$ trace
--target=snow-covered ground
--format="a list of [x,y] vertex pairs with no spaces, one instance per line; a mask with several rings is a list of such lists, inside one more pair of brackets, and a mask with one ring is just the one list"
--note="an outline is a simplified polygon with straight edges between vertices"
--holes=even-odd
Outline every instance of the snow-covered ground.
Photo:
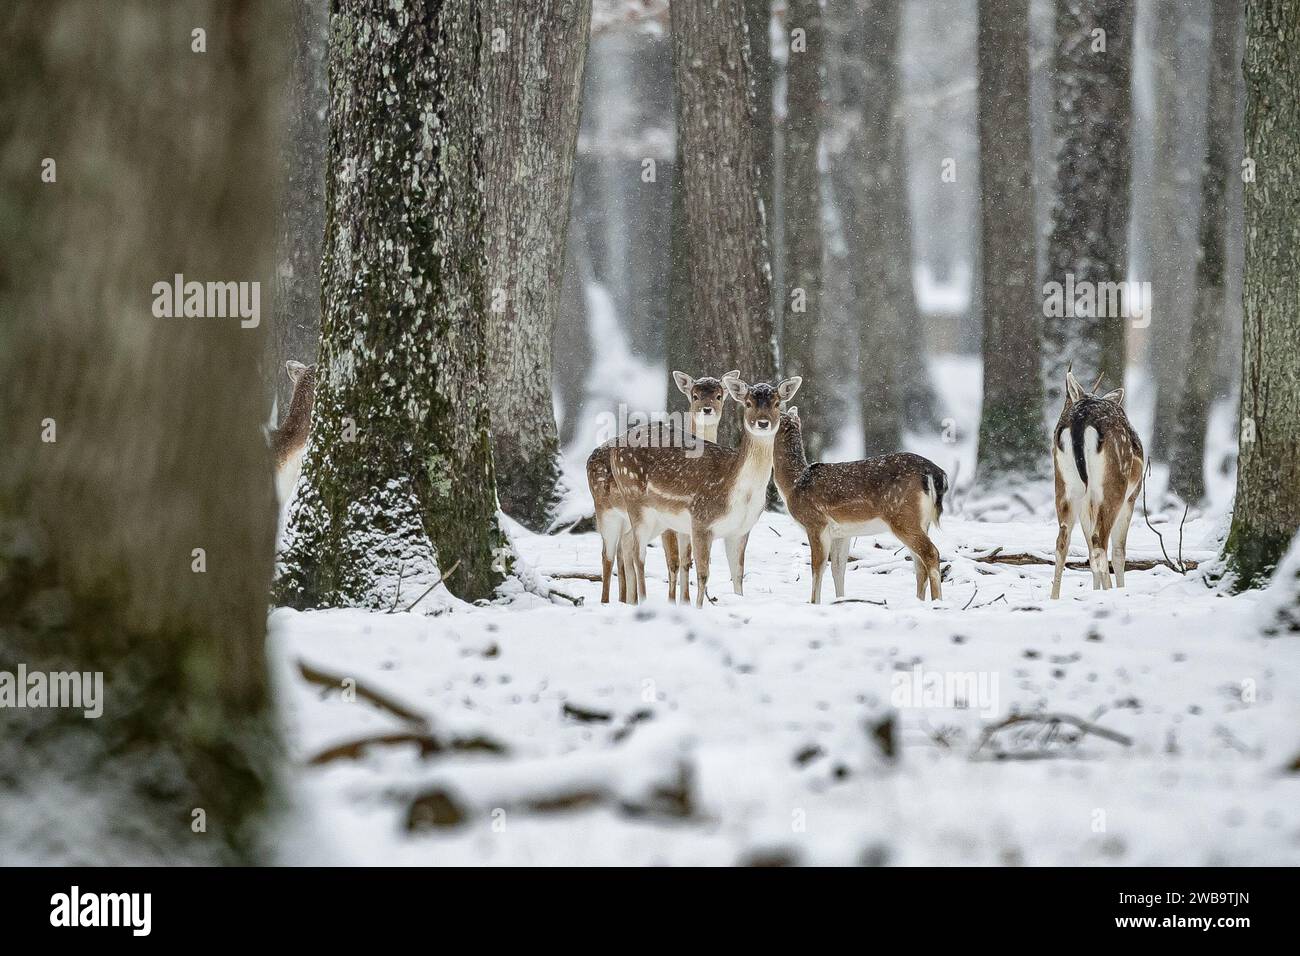
[[[916,601],[911,567],[890,536],[857,539],[847,577],[848,602],[809,606],[808,547],[800,529],[784,514],[767,513],[750,536],[744,597],[732,595],[721,546],[712,554],[714,602],[701,609],[668,605],[662,552],[652,548],[649,603],[599,605],[599,548],[595,534],[532,535],[510,526],[528,583],[491,606],[467,606],[438,588],[411,613],[273,611],[272,645],[302,827],[286,858],[377,864],[854,864],[1300,864],[1300,774],[1288,771],[1300,752],[1300,644],[1294,636],[1261,636],[1261,594],[1228,597],[1193,571],[1184,577],[1165,567],[1128,572],[1127,589],[1094,593],[1086,570],[1068,570],[1061,602],[1049,601],[1050,566],[977,562],[990,552],[1050,559],[1055,533],[1050,501],[971,507],[962,490],[972,471],[979,398],[978,363],[947,356],[932,370],[952,426],[937,435],[909,435],[908,445],[961,476],[936,540],[946,566],[943,602]],[[1232,476],[1212,471],[1211,508],[1184,525],[1182,558],[1213,563],[1225,526]],[[1139,514],[1130,534],[1129,562],[1162,558],[1160,542]],[[1213,422],[1210,461],[1224,461],[1232,415],[1223,408]],[[1180,511],[1151,515],[1171,555],[1177,557]],[[1148,417],[1141,378],[1129,382],[1134,421],[1142,430]],[[580,516],[585,493],[575,452],[569,511]],[[635,379],[646,401],[653,383],[644,369]],[[1071,559],[1085,558],[1077,529]],[[549,584],[569,597],[540,597]],[[835,600],[829,573],[822,600]]]

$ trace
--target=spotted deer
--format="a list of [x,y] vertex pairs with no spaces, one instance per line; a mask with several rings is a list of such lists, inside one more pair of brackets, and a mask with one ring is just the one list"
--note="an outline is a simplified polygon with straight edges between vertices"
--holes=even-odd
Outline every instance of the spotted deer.
[[316,365],[308,366],[296,361],[287,361],[285,368],[294,386],[288,409],[280,426],[271,432],[271,445],[275,463],[277,496],[282,507],[293,493],[298,479],[311,425],[316,381]]
[[774,466],[776,485],[791,515],[807,533],[812,563],[811,603],[819,603],[825,566],[830,562],[837,598],[845,597],[845,573],[850,544],[855,536],[890,532],[902,542],[912,556],[918,599],[925,599],[927,584],[933,600],[941,600],[940,556],[927,531],[939,523],[948,482],[945,471],[928,459],[911,453],[894,453],[851,462],[809,464],[805,456],[798,408],[791,407],[781,418],[776,442]]
[[[1053,433],[1054,486],[1058,529],[1051,599],[1059,599],[1063,571],[1075,520],[1082,525],[1087,544],[1094,589],[1110,589],[1110,566],[1113,562],[1116,586],[1124,587],[1127,536],[1135,502],[1143,481],[1144,449],[1122,406],[1124,391],[1121,387],[1100,396],[1085,391],[1071,373],[1067,370],[1065,403]],[[1110,563],[1107,558],[1108,545],[1111,552]]]
[[740,447],[733,449],[706,442],[691,450],[678,441],[651,440],[647,435],[628,436],[633,440],[609,450],[610,469],[623,498],[631,529],[638,592],[644,597],[644,562],[647,541],[666,529],[691,538],[696,568],[696,607],[701,607],[707,594],[711,547],[714,537],[724,538],[734,591],[743,594],[743,543],[765,508],[767,487],[772,475],[773,451],[782,402],[792,398],[803,380],[797,376],[774,386],[766,383],[746,384],[737,377],[726,376],[723,383],[730,397],[743,407],[743,429]]
[[[625,507],[610,470],[608,449],[629,439],[627,434],[602,445],[593,451],[587,462],[587,477],[595,508],[595,520],[602,542],[602,603],[608,603],[610,578],[616,562],[620,588],[620,600],[625,603],[636,603],[641,595],[629,570],[633,567],[631,559],[632,541]],[[691,402],[683,423],[684,434],[715,443],[726,395],[722,380],[706,376],[696,379],[680,371],[673,371],[675,384]],[[690,541],[686,540],[684,552],[675,532],[664,531],[663,545],[668,566],[669,601],[675,601],[680,582],[684,601],[689,599],[687,578],[691,561]],[[726,373],[723,378],[740,376],[737,370]],[[670,435],[665,433],[664,438],[671,441]]]

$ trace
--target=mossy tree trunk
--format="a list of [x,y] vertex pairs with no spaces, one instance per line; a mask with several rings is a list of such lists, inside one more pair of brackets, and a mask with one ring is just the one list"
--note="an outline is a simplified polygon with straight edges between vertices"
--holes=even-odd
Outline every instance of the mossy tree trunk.
[[1297,218],[1300,201],[1300,79],[1300,5],[1291,0],[1258,0],[1247,5],[1246,94],[1246,155],[1254,164],[1256,180],[1245,187],[1246,234],[1241,443],[1233,519],[1225,550],[1239,588],[1259,585],[1281,558],[1300,524],[1300,321],[1300,229]]
[[441,565],[451,592],[467,600],[490,597],[508,567],[504,538],[498,525],[486,382],[487,293],[482,181],[481,25],[478,6],[466,0],[420,0],[396,5],[374,0],[334,0],[330,40],[330,114],[321,356],[312,437],[290,523],[276,597],[292,607],[406,607],[439,578]]
[[[155,282],[256,282],[269,291],[273,270],[274,124],[285,31],[274,6],[249,0],[90,3],[73,0],[9,3],[0,73],[0,448],[0,670],[103,672],[102,717],[87,720],[80,709],[0,709],[0,858],[13,862],[100,864],[254,862],[265,858],[265,811],[274,801],[275,744],[264,642],[275,524],[270,456],[259,428],[266,410],[259,373],[268,315],[245,328],[239,317],[155,317]],[[42,181],[45,159],[54,160],[53,181]],[[205,52],[192,50],[201,27]]]
[[980,486],[990,491],[1005,483],[1046,478],[1040,340],[1042,325],[1042,304],[1036,279],[1034,200],[1031,145],[1028,0],[981,0],[978,7],[978,120],[980,148],[983,323],[983,399],[979,431],[977,477]]
[[[1127,278],[1131,164],[1131,82],[1134,15],[1133,0],[1056,0],[1055,29],[1056,50],[1052,78],[1056,148],[1056,196],[1052,211],[1045,281],[1065,284],[1067,274],[1073,274],[1076,285],[1124,282]],[[1047,316],[1044,323],[1044,368],[1048,408],[1061,405],[1066,368],[1072,363],[1075,376],[1088,388],[1100,373],[1110,388],[1123,384],[1127,322],[1122,316]]]
[[822,377],[820,355],[822,338],[830,332],[824,326],[823,295],[822,187],[819,160],[821,134],[826,122],[825,31],[819,0],[790,0],[785,21],[788,49],[786,110],[783,133],[783,296],[775,303],[784,316],[781,325],[783,376],[802,376],[799,406],[806,425],[802,431],[809,460],[818,460],[826,446],[835,439],[840,423],[828,409],[825,399],[833,380]]
[[591,20],[591,0],[485,0],[482,5],[483,63],[483,104],[485,211],[487,242],[488,376],[490,381],[492,440],[502,510],[532,530],[543,531],[550,523],[559,493],[559,444],[552,400],[552,342],[559,311],[585,63]]
[[[737,367],[746,381],[770,381],[775,371],[770,275],[758,170],[754,104],[743,0],[701,0],[671,6],[681,189],[674,222],[675,277],[684,274],[683,288],[674,291],[677,329],[669,359],[692,374],[718,374]],[[724,443],[738,443],[740,415],[727,415],[719,438]]]
[[1188,356],[1174,426],[1169,484],[1170,490],[1192,505],[1200,504],[1205,496],[1204,462],[1208,417],[1215,385],[1215,372],[1220,342],[1225,333],[1229,213],[1227,197],[1228,177],[1238,175],[1239,166],[1233,150],[1234,130],[1237,124],[1237,85],[1241,76],[1238,43],[1242,0],[1218,0],[1211,12],[1212,59],[1207,117],[1207,148],[1202,170],[1195,305],[1192,317]]

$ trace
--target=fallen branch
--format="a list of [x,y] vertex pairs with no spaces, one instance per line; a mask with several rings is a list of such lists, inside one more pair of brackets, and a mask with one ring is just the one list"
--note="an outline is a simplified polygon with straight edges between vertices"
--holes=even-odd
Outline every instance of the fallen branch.
[[[406,613],[410,611],[422,600],[438,586],[453,574],[459,567],[462,559],[458,559],[447,572],[443,574],[418,597],[409,605],[405,609]],[[389,609],[388,613],[394,613],[394,609],[396,605],[396,598],[394,602],[394,607]]]
[[387,746],[414,743],[419,747],[421,759],[433,754],[448,752],[471,752],[505,754],[508,748],[498,742],[482,736],[444,741],[429,733],[400,731],[368,736],[338,744],[320,752],[308,760],[308,765],[316,766],[342,759],[357,760],[372,746]]
[[992,755],[996,759],[1044,759],[1059,755],[1048,748],[1061,736],[1062,727],[1069,727],[1078,732],[1076,736],[1062,738],[1066,744],[1076,744],[1083,736],[1092,735],[1126,746],[1132,746],[1132,738],[1071,715],[1058,713],[1014,714],[995,724],[986,727],[971,753],[972,759],[977,758],[982,750],[999,731],[1015,726],[1037,725],[1035,729],[1030,729],[1023,739],[1030,743],[1037,742],[1037,749],[1016,751],[999,751]]
[[602,581],[601,575],[588,572],[569,572],[567,573],[554,573],[547,576],[553,579],[570,579],[583,580],[593,582],[598,582]]
[[351,681],[356,695],[400,718],[414,723],[427,730],[430,724],[429,718],[384,692],[369,687],[355,678],[343,677],[323,671],[299,658],[298,664],[299,670],[304,679],[314,684],[338,691],[344,690],[345,681]]
[[[996,550],[987,555],[973,556],[959,552],[959,556],[978,563],[993,564],[1054,566],[1054,560],[1023,552],[1004,554]],[[1181,568],[1168,560],[1136,559],[1128,559],[1125,564],[1126,570],[1151,570],[1161,565],[1183,573]],[[1087,560],[1066,561],[1066,567],[1075,570],[1090,570]],[[1198,562],[1189,559],[1181,564],[1182,569],[1191,570],[1198,567]]]

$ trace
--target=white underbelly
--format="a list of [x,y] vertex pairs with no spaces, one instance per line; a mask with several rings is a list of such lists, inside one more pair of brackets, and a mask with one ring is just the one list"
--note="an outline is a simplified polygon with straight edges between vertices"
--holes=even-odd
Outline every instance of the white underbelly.
[[829,522],[828,529],[832,538],[844,538],[880,534],[889,532],[889,525],[882,519],[874,519],[864,522],[849,523]]

